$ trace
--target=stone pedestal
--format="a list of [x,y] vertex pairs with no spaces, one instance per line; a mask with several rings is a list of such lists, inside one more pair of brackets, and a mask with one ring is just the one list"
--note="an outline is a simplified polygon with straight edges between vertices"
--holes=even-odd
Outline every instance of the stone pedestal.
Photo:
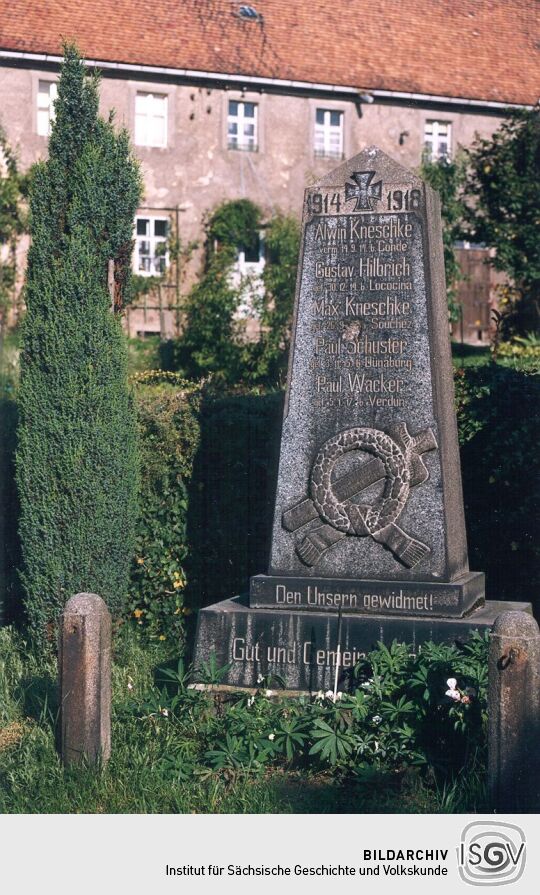
[[111,617],[106,605],[99,595],[81,592],[68,600],[61,617],[59,649],[60,721],[60,746],[63,763],[69,765],[86,761],[90,763],[105,763],[110,756],[111,746]]
[[540,758],[538,744],[540,733],[540,632],[535,619],[518,611],[519,606],[513,604],[496,619],[490,641],[488,673],[488,789],[492,809],[500,813],[538,813],[540,809]]
[[[219,667],[230,666],[220,683],[240,687],[256,687],[258,676],[278,675],[284,680],[286,689],[315,692],[334,688],[339,614],[327,612],[250,608],[248,595],[223,601],[202,610],[199,615],[194,663],[197,668],[214,653]],[[388,645],[394,640],[409,644],[414,652],[425,641],[451,643],[466,640],[474,630],[482,632],[492,627],[497,616],[509,609],[531,613],[531,604],[489,601],[466,618],[408,617],[344,612],[341,617],[341,651],[339,689],[346,690],[351,683],[353,666],[381,641]]]

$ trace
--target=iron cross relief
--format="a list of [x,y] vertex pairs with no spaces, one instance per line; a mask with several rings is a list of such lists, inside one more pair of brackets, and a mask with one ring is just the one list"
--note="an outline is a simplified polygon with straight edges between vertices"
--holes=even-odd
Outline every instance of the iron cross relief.
[[364,210],[373,210],[375,201],[381,200],[382,190],[382,181],[373,184],[371,183],[376,171],[364,171],[351,173],[351,179],[355,182],[356,187],[349,183],[345,183],[345,197],[346,201],[356,199],[355,211]]

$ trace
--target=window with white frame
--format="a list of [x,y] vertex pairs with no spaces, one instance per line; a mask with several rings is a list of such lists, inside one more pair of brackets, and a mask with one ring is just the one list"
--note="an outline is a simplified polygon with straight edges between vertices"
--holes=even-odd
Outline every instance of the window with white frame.
[[57,83],[54,81],[39,80],[38,86],[37,103],[37,134],[46,137],[50,135],[52,123],[55,119],[55,115],[54,102],[57,97]]
[[135,273],[144,276],[159,276],[167,269],[169,262],[169,255],[167,249],[167,241],[169,233],[169,218],[147,217],[136,217],[134,268]]
[[228,148],[252,151],[257,151],[258,147],[258,107],[256,103],[240,101],[229,100],[228,107]]
[[136,145],[162,148],[167,146],[167,95],[140,91],[136,93],[135,106],[135,141]]
[[320,157],[337,158],[342,158],[344,150],[343,143],[343,129],[344,115],[342,111],[317,108],[315,120],[314,151],[316,156]]
[[425,122],[424,139],[425,152],[430,160],[436,160],[444,158],[449,158],[451,154],[451,123],[434,120],[429,120]]
[[240,319],[253,316],[253,297],[261,298],[264,293],[264,285],[262,276],[265,265],[265,250],[263,233],[259,232],[250,246],[242,246],[237,249],[237,258],[231,272],[231,286],[241,290],[241,298],[235,316]]

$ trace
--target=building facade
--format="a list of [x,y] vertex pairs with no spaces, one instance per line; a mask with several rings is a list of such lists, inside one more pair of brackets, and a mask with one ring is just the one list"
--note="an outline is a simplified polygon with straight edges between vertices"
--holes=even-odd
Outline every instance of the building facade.
[[[136,0],[109,2],[50,4],[50,15],[37,17],[35,2],[19,0],[16,13],[6,12],[0,37],[0,120],[24,169],[46,155],[60,65],[60,35],[73,35],[89,64],[102,71],[101,105],[104,115],[114,108],[117,122],[129,129],[143,172],[145,195],[135,223],[134,270],[143,277],[163,277],[163,283],[145,299],[146,306],[129,312],[128,327],[131,335],[158,332],[170,336],[178,326],[182,292],[190,286],[201,260],[197,252],[180,265],[171,263],[168,248],[172,233],[184,246],[201,240],[203,219],[223,201],[249,197],[269,216],[276,210],[299,214],[304,189],[346,158],[374,143],[405,167],[417,168],[425,151],[432,157],[451,156],[461,146],[469,146],[476,135],[488,136],[499,126],[508,108],[534,105],[539,53],[533,42],[535,9],[527,0],[464,0],[433,2],[422,0],[401,4],[382,0],[376,11],[364,0],[355,3],[260,0],[253,6],[232,2],[156,0],[151,9]],[[259,271],[264,263],[263,249],[256,257],[239,247],[238,270]],[[469,341],[485,340],[489,324],[484,312],[466,336]]]

